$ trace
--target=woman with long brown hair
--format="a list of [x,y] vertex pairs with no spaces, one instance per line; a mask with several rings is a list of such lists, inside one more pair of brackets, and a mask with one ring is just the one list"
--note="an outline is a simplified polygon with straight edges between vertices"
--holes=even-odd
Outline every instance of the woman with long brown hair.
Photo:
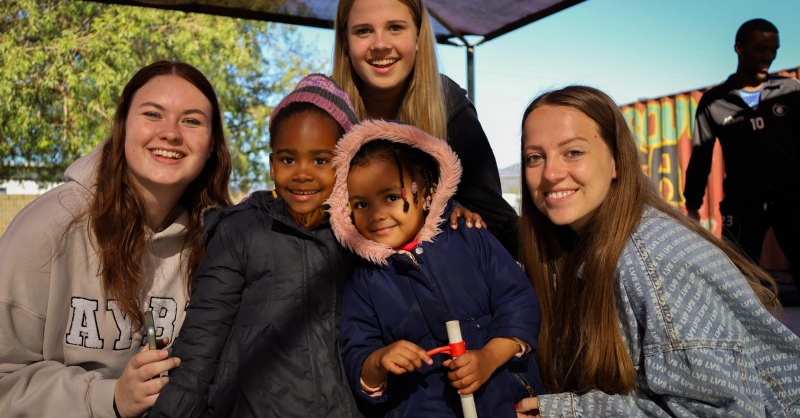
[[538,357],[543,379],[550,394],[521,401],[520,416],[537,411],[542,416],[793,416],[800,413],[800,383],[796,378],[800,365],[800,340],[771,315],[770,310],[779,309],[771,277],[666,202],[641,170],[637,147],[629,128],[618,107],[607,95],[591,87],[574,86],[546,93],[534,100],[524,112],[522,128],[522,172],[521,259],[541,301],[542,319]]
[[151,407],[167,379],[158,375],[178,365],[179,359],[167,358],[166,350],[149,350],[143,342],[143,312],[152,310],[158,338],[171,343],[183,322],[190,278],[202,255],[201,226],[203,208],[230,205],[228,185],[232,162],[225,140],[220,109],[213,87],[201,72],[187,64],[159,60],[139,70],[123,89],[113,121],[111,136],[87,156],[73,163],[65,173],[67,182],[35,200],[18,214],[0,240],[0,408],[5,416],[113,417],[139,416]]
[[[339,0],[335,22],[335,40],[333,70],[333,78],[349,96],[360,120],[379,119],[401,121],[421,129],[436,138],[445,138],[463,164],[464,171],[455,200],[482,218],[491,233],[498,238],[506,249],[515,257],[518,251],[517,232],[518,213],[503,199],[498,170],[493,151],[478,119],[475,108],[463,89],[451,79],[439,73],[435,47],[435,39],[428,14],[423,0]],[[454,220],[450,227],[457,227]]]

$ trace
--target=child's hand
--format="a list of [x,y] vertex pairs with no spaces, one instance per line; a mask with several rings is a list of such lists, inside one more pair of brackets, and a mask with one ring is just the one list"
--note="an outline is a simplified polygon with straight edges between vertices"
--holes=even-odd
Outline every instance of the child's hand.
[[401,375],[407,371],[412,372],[412,371],[421,370],[423,360],[427,365],[432,365],[432,360],[425,350],[417,345],[407,341],[401,340],[379,350],[381,352],[378,358],[378,362],[381,368],[390,373]]
[[450,380],[452,385],[457,389],[459,394],[466,395],[473,393],[483,384],[487,381],[498,366],[494,365],[490,355],[483,350],[478,350],[474,351],[469,351],[459,356],[454,360],[447,360],[442,364],[451,370],[447,375]]
[[388,373],[399,375],[405,373],[406,371],[410,372],[422,369],[422,363],[424,362],[429,365],[433,364],[432,360],[425,350],[417,345],[405,340],[400,340],[390,345],[375,351],[366,359],[362,368],[362,379],[364,383],[371,387],[378,386],[386,377]]
[[481,216],[479,214],[472,212],[467,209],[454,206],[449,218],[451,228],[456,229],[458,225],[457,220],[460,216],[461,217],[465,218],[465,223],[468,228],[472,228],[474,224],[478,229],[487,227]]
[[518,344],[513,338],[497,337],[490,340],[481,350],[469,351],[459,356],[454,360],[446,360],[443,365],[453,371],[448,373],[448,377],[456,389],[460,389],[459,394],[466,395],[475,392],[481,385],[487,381],[497,368],[504,364],[514,356],[520,349]]

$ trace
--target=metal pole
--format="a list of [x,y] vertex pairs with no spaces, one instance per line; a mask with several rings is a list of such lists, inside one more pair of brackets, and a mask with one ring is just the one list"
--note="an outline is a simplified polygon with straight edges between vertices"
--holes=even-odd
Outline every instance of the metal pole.
[[467,84],[468,96],[471,101],[475,104],[475,85],[474,62],[474,46],[470,45],[466,45],[467,57]]
[[439,22],[456,37],[462,41],[467,51],[467,85],[468,97],[474,104],[475,100],[475,90],[474,57],[474,46],[483,43],[484,39],[472,46],[467,40],[466,37],[453,27],[445,20],[440,17],[435,11],[428,7],[427,9],[431,16]]

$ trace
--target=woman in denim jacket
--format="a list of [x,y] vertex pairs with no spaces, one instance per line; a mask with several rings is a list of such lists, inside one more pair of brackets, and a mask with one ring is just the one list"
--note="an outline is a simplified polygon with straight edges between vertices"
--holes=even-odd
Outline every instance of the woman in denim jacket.
[[800,416],[800,340],[769,313],[780,307],[773,292],[761,285],[776,286],[767,274],[665,202],[641,169],[637,147],[627,124],[617,106],[607,95],[593,88],[574,86],[547,93],[534,100],[523,115],[522,174],[521,259],[541,301],[542,319],[538,357],[543,380],[550,394],[522,400],[517,412],[522,416],[598,417],[603,416],[708,416],[773,417]]

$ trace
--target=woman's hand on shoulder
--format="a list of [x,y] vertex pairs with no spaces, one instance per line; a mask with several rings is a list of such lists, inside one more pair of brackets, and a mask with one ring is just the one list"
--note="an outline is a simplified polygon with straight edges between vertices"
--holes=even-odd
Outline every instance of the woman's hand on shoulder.
[[118,412],[123,418],[140,416],[153,406],[159,394],[167,383],[170,378],[158,376],[162,373],[173,369],[180,364],[180,360],[176,358],[168,358],[167,350],[150,350],[146,345],[142,350],[131,358],[117,381],[114,391],[114,399]]
[[488,228],[480,215],[469,210],[465,208],[454,206],[449,218],[450,225],[452,229],[456,229],[458,225],[458,218],[461,217],[465,218],[465,222],[467,227],[472,228],[474,224],[476,228]]

